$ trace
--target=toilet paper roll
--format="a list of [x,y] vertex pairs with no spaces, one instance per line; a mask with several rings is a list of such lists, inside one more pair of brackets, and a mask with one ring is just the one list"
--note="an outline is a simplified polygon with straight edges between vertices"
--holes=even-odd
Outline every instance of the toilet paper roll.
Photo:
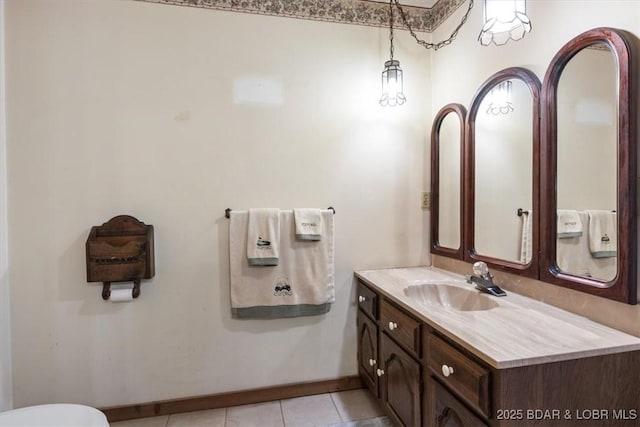
[[118,289],[114,290],[111,290],[110,298],[109,298],[111,302],[117,303],[118,302],[128,302],[133,300],[133,289]]

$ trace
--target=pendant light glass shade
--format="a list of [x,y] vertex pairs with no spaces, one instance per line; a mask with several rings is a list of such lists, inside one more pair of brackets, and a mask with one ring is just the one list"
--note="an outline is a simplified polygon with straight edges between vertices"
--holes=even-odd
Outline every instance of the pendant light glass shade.
[[500,83],[491,90],[489,97],[489,104],[486,113],[495,115],[504,114],[514,111],[514,108],[512,102],[512,82],[508,80]]
[[485,18],[485,22],[478,38],[481,44],[486,46],[492,43],[499,45],[504,45],[510,40],[519,40],[523,38],[527,32],[531,31],[531,22],[529,18],[526,14],[526,7],[525,0],[485,0],[484,14]]
[[393,106],[405,104],[406,99],[403,93],[403,72],[397,60],[390,60],[385,62],[385,67],[382,73],[382,95],[379,103],[383,106]]

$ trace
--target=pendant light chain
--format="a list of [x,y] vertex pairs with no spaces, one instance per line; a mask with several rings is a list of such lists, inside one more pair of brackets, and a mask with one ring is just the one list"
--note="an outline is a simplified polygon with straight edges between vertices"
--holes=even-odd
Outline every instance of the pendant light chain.
[[394,54],[394,48],[393,41],[394,37],[393,26],[394,17],[393,8],[393,2],[394,1],[390,0],[389,6],[390,20],[390,33],[389,37],[390,41],[390,60],[393,60]]
[[[401,6],[398,0],[390,0],[394,2],[397,7],[402,21],[416,41],[420,45],[428,49],[432,49],[437,50],[451,43],[456,37],[460,29],[466,22],[474,4],[474,0],[469,0],[468,8],[461,20],[460,24],[453,31],[448,39],[437,43],[430,43],[418,38],[414,31],[411,27]],[[393,38],[393,29],[391,24],[391,38]],[[393,21],[393,13],[391,10],[391,21]],[[392,52],[392,58],[393,56],[393,45],[391,46]]]

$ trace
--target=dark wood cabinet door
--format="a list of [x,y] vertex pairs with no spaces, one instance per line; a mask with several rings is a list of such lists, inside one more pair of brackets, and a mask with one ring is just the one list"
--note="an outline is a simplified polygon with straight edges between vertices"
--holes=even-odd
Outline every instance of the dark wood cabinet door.
[[468,409],[455,397],[434,379],[432,377],[428,383],[428,391],[427,389],[428,402],[425,408],[426,418],[425,426],[430,427],[486,427],[485,423]]
[[369,319],[369,318],[359,310],[357,319],[358,337],[358,363],[360,375],[363,382],[372,392],[377,397],[378,395],[378,378],[377,374],[378,364],[378,348],[377,327],[375,323]]
[[419,427],[421,420],[421,386],[420,365],[385,334],[381,333],[381,358],[383,362],[380,374],[380,388],[382,402],[395,425],[410,427]]

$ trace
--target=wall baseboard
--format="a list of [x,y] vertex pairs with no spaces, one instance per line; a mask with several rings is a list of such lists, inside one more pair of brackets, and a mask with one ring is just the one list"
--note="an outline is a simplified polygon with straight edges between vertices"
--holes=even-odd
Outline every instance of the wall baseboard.
[[362,383],[359,376],[351,376],[330,380],[312,382],[289,384],[243,391],[216,394],[155,402],[106,408],[100,408],[110,422],[196,411],[257,403],[325,393],[350,390],[362,388]]

